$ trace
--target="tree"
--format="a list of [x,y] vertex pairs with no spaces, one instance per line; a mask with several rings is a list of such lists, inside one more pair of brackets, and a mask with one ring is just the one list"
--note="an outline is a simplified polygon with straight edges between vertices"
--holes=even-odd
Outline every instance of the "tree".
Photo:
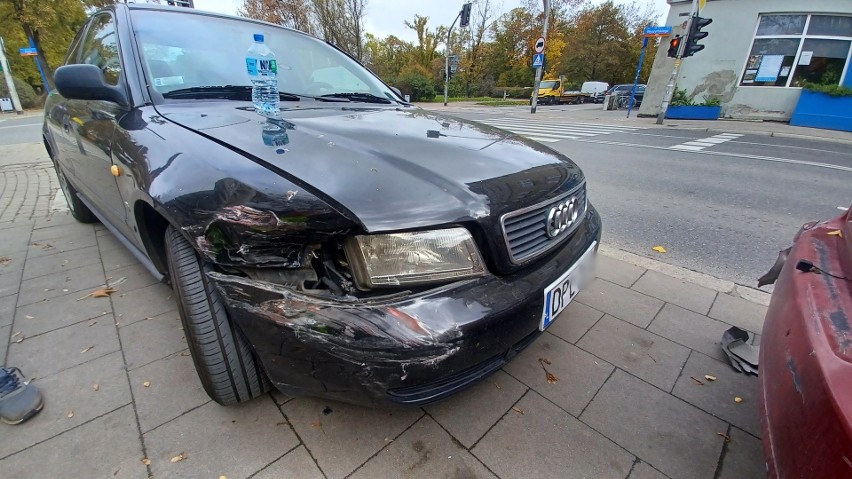
[[418,40],[413,52],[413,59],[415,63],[427,69],[431,67],[437,57],[438,59],[437,49],[439,44],[445,41],[447,33],[447,28],[443,26],[439,26],[434,31],[427,28],[428,17],[424,17],[416,14],[412,22],[405,20],[405,26],[412,30],[416,33]]
[[[18,48],[28,47],[30,38],[38,52],[37,57],[44,70],[49,87],[53,88],[53,73],[55,66],[61,64],[69,45],[77,31],[84,24],[87,17],[85,7],[96,6],[92,3],[84,3],[79,0],[0,0],[0,31],[5,36],[7,53],[17,52]],[[23,58],[16,54],[9,54],[12,69],[30,84],[39,85],[42,81],[31,58]]]
[[243,4],[237,11],[238,15],[261,20],[291,28],[312,34],[314,33],[314,27],[310,13],[310,5],[308,0],[244,0]]

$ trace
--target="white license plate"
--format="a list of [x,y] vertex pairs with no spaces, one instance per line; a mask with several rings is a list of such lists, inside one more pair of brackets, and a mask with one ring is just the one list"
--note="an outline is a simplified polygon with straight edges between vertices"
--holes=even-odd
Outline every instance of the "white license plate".
[[544,307],[540,329],[545,330],[553,321],[570,303],[579,292],[593,277],[593,269],[596,241],[587,250],[566,272],[544,290]]

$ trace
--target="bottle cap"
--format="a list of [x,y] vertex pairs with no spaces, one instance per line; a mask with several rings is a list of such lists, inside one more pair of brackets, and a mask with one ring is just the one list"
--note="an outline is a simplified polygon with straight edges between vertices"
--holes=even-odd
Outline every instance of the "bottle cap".
[[254,36],[254,41],[263,43],[264,41],[264,36],[263,34],[255,33]]

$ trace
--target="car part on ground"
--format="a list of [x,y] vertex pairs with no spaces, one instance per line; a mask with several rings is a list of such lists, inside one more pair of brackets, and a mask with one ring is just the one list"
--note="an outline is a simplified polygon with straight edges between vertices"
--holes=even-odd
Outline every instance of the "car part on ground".
[[852,280],[852,211],[848,210],[841,217],[828,221],[807,224],[797,234],[776,282],[761,336],[760,368],[762,436],[769,477],[848,477],[852,471],[852,348]]

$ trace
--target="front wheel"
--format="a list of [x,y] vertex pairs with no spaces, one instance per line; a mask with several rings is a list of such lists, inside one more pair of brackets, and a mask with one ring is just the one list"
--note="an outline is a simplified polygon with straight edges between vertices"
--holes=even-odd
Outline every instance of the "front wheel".
[[226,311],[223,300],[211,282],[206,273],[212,270],[212,265],[202,261],[188,241],[170,225],[165,232],[165,243],[171,282],[177,297],[180,315],[187,341],[198,375],[207,394],[218,403],[226,406],[244,402],[264,394],[270,388],[268,379],[254,355],[245,336],[238,330]]
[[72,186],[59,166],[54,161],[54,165],[60,187],[66,200],[69,210],[74,218],[81,223],[94,223],[99,220],[86,205],[78,197],[76,189]]

